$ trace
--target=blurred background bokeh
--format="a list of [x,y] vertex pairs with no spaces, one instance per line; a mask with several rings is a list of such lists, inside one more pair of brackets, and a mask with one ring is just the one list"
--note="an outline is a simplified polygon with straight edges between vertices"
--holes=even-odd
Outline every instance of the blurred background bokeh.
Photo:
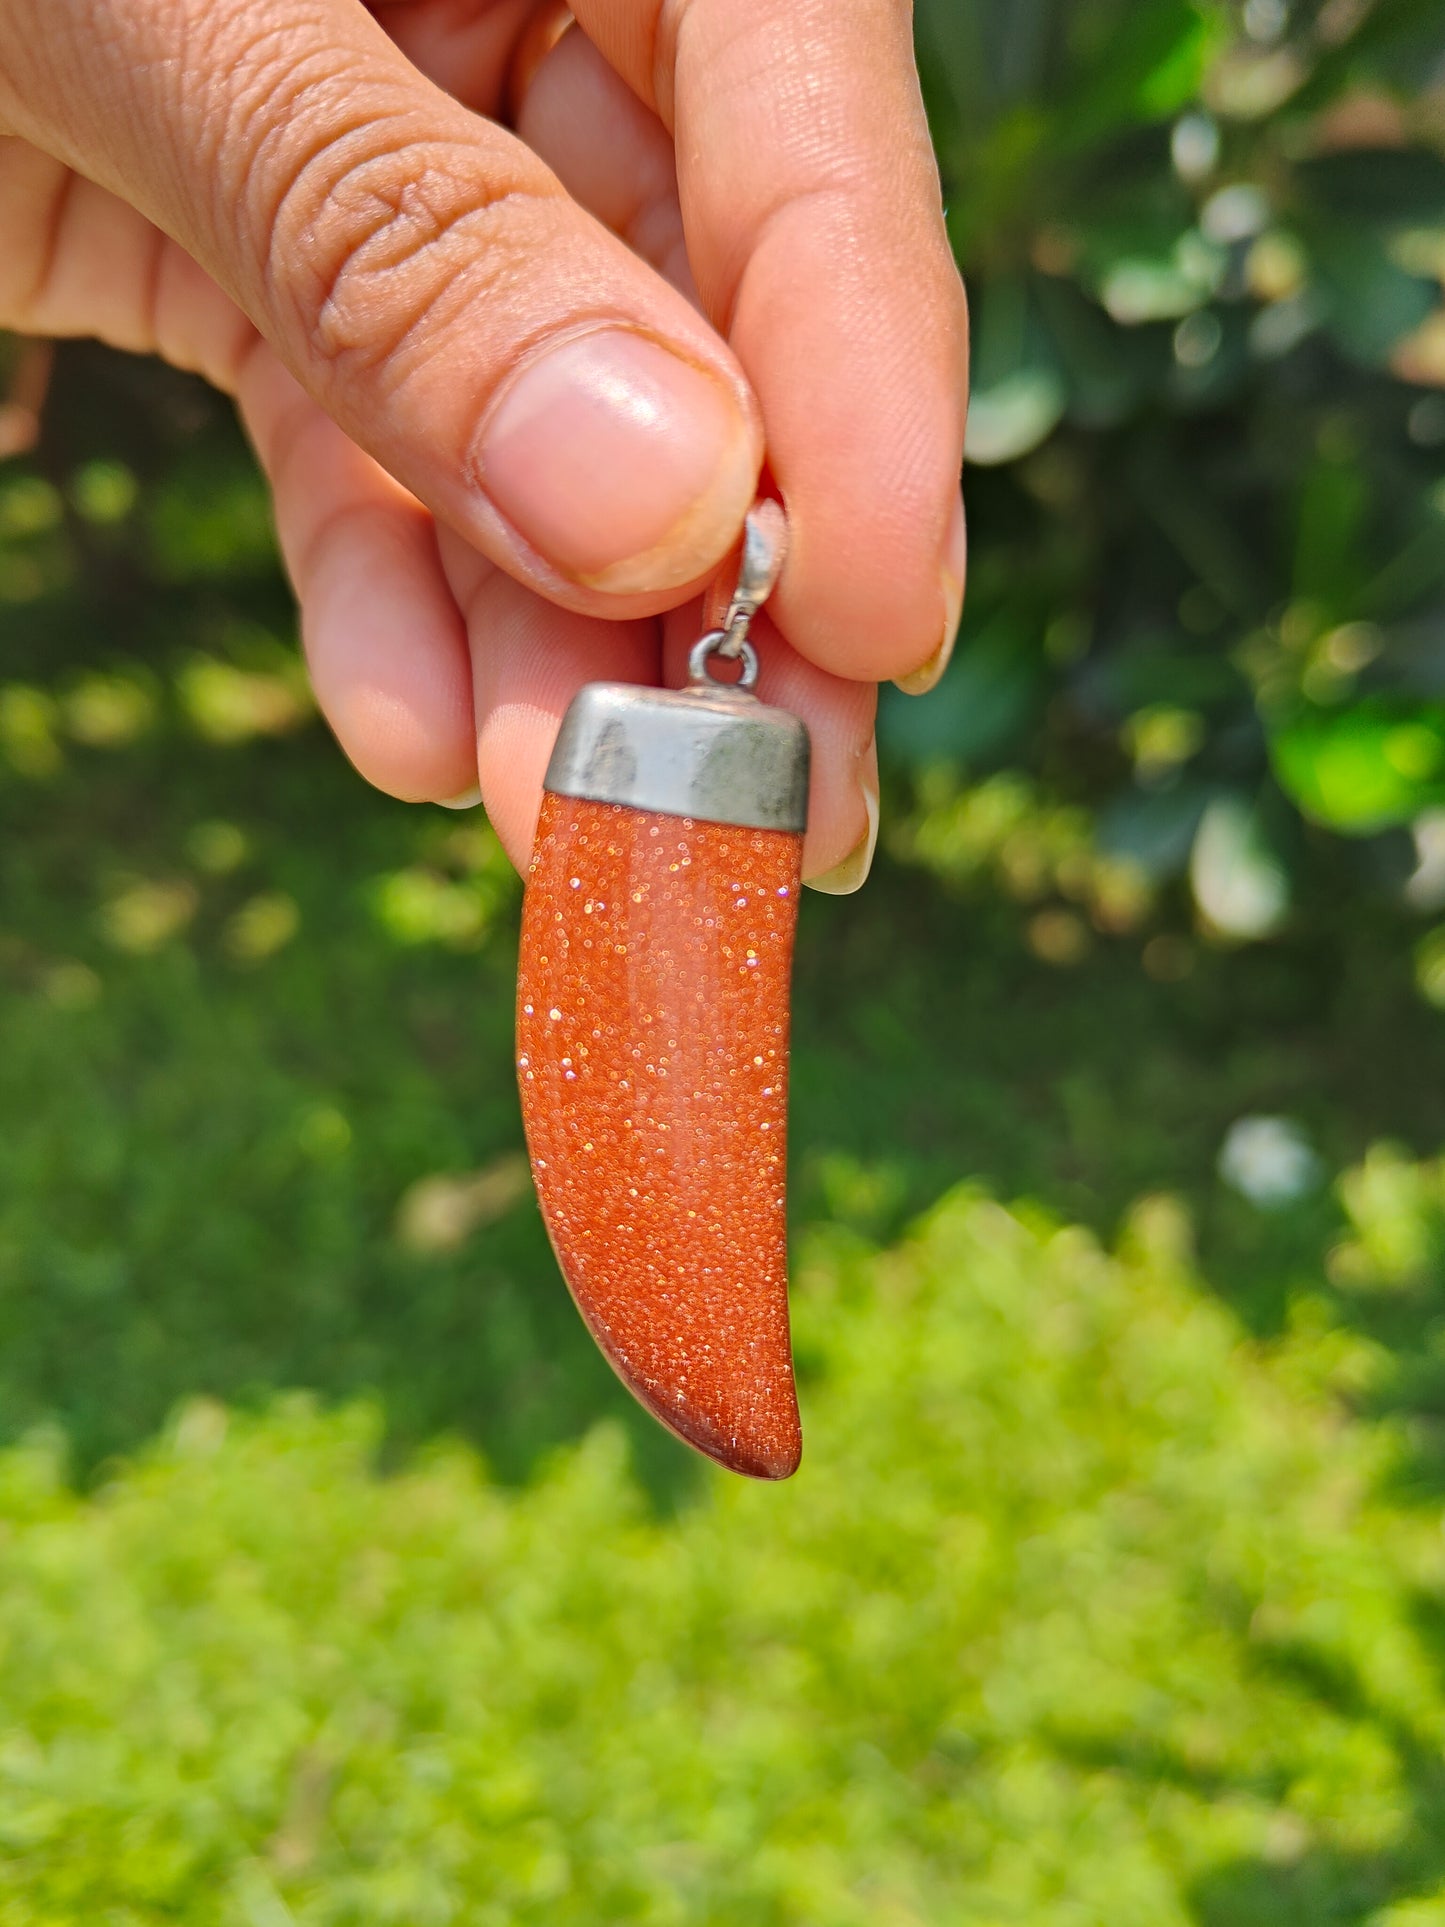
[[84,345],[0,341],[0,1911],[3,1927],[644,1922],[723,1927],[1258,1927],[1445,1924],[1445,0],[922,0],[917,33],[954,239],[974,300],[970,602],[956,659],[935,696],[883,701],[884,850],[864,896],[806,903],[797,976],[793,1188],[805,1468],[789,1488],[746,1488],[687,1459],[618,1391],[565,1297],[528,1187],[509,1057],[518,885],[484,820],[390,802],[362,787],[312,714],[261,486],[227,407],[191,380]]

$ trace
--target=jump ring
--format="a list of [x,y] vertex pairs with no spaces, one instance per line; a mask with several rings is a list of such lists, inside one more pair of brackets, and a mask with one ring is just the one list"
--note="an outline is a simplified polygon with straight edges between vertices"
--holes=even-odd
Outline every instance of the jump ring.
[[695,689],[719,688],[752,692],[758,683],[759,659],[751,641],[743,640],[736,657],[741,660],[741,673],[735,682],[727,682],[711,673],[708,664],[713,655],[723,655],[722,644],[727,640],[726,631],[714,630],[705,635],[694,644],[689,656],[689,686]]

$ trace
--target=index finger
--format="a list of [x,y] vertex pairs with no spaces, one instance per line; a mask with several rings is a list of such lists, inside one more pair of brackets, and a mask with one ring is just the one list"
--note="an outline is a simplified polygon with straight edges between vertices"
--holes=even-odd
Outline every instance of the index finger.
[[673,132],[690,262],[706,310],[742,360],[762,406],[770,465],[789,512],[792,548],[774,613],[798,650],[838,674],[926,680],[944,666],[961,606],[964,538],[958,487],[966,412],[967,325],[964,295],[944,231],[940,190],[913,59],[910,8],[894,0],[574,0],[583,28]]

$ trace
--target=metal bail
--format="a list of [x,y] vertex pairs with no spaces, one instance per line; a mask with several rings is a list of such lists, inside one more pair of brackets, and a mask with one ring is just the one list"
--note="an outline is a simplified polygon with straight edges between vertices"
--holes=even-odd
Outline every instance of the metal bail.
[[[580,690],[564,716],[544,783],[552,793],[693,819],[799,833],[806,828],[809,761],[808,731],[790,712],[761,703],[754,694],[759,660],[748,635],[749,624],[777,581],[786,551],[786,520],[778,503],[759,503],[747,518],[738,583],[723,628],[702,636],[690,652],[688,685],[681,691],[612,683],[588,684]],[[740,676],[731,682],[714,676],[708,666],[714,658],[740,660]]]
[[788,531],[785,513],[777,500],[763,499],[746,517],[738,582],[724,622],[725,641],[718,653],[734,658],[745,649],[749,623],[775,588],[788,552]]

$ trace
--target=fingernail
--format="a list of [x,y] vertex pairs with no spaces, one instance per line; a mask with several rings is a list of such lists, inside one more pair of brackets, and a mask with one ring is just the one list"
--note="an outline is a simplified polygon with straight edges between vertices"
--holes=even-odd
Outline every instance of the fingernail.
[[481,804],[482,794],[479,784],[472,787],[450,798],[437,800],[439,806],[451,810],[461,811],[471,809]]
[[477,475],[493,503],[529,544],[570,579],[594,588],[619,594],[674,588],[692,582],[718,562],[736,535],[753,495],[761,456],[755,427],[724,383],[641,334],[610,327],[566,340],[521,369],[493,407],[482,429],[476,457]]
[[967,532],[962,496],[956,500],[941,570],[943,609],[942,639],[933,653],[915,670],[895,679],[895,686],[909,695],[926,694],[935,687],[945,673],[952,655],[961,619],[967,558]]
[[867,818],[867,830],[857,846],[838,864],[820,876],[806,880],[808,887],[825,894],[848,895],[860,889],[869,875],[877,844],[880,821],[880,808],[876,740],[865,755],[861,786]]

